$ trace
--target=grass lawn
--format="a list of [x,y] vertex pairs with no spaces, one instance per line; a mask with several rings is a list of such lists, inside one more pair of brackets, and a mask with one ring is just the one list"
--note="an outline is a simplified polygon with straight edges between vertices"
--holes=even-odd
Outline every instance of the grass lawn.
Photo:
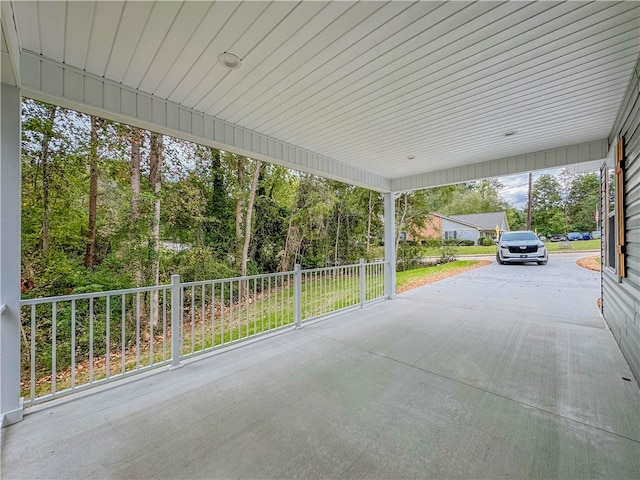
[[[576,241],[568,242],[571,248],[569,249],[561,249],[560,247],[563,242],[546,242],[545,244],[549,252],[561,251],[568,251],[600,250],[601,241],[598,239],[596,240]],[[496,250],[496,246],[461,246],[456,248],[456,255],[470,255],[495,254]],[[426,256],[440,256],[441,252],[439,248],[425,248],[421,251],[421,255]]]
[[[601,244],[601,239],[594,239],[596,240],[576,241],[568,242],[571,247],[570,251],[571,250],[579,251],[590,250],[600,250]],[[564,242],[546,242],[547,247],[549,252],[564,250],[559,247]]]
[[423,268],[404,271],[396,273],[396,288],[400,289],[405,286],[414,282],[420,280],[433,276],[439,275],[445,272],[449,272],[474,265],[479,262],[470,260],[460,260],[452,262]]

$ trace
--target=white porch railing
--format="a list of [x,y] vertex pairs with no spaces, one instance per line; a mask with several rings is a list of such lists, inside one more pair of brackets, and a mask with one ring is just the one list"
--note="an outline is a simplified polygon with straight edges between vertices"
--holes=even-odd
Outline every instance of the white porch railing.
[[360,306],[384,296],[384,262],[365,263],[362,259],[359,264],[308,270],[295,269],[289,272],[214,280],[181,283],[178,275],[174,275],[170,285],[22,300],[22,391],[25,407],[162,366],[179,367],[181,360],[216,350],[268,333],[289,328],[301,327],[303,322],[346,309]]

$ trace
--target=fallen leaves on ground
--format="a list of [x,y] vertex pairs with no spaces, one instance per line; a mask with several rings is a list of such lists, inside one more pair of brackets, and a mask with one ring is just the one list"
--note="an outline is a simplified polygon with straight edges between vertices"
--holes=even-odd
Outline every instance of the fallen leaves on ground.
[[396,289],[396,293],[400,293],[442,280],[458,274],[482,267],[493,263],[492,261],[484,260],[480,260],[475,264],[470,266],[462,267],[441,272],[409,283]]
[[575,262],[580,266],[594,271],[601,271],[601,266],[599,262],[600,256],[594,256],[592,257],[587,257],[579,259]]

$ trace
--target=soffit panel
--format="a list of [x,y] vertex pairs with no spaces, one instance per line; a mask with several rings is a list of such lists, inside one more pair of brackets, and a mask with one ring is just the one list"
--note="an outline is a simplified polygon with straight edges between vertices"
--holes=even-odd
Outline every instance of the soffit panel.
[[[266,93],[284,92],[290,89],[295,82],[296,87],[304,82],[313,82],[319,80],[319,75],[326,69],[334,69],[339,65],[346,65],[372,48],[364,45],[360,40],[368,35],[372,36],[381,29],[395,31],[406,26],[406,12],[413,5],[406,2],[395,2],[391,3],[378,3],[375,9],[369,9],[370,14],[362,19],[359,23],[351,22],[339,32],[330,32],[335,38],[320,51],[312,52],[306,50],[306,45],[300,43],[298,30],[305,30],[310,17],[298,22],[296,18],[286,19],[291,26],[283,22],[273,34],[278,36],[276,41],[283,47],[288,43],[292,48],[280,48],[268,57],[269,52],[263,47],[258,53],[261,59],[252,74],[244,77],[234,84],[232,93],[224,89],[224,85],[211,93],[203,104],[203,108],[218,115],[226,115],[230,113],[241,115],[241,108],[252,105],[258,98],[262,104],[267,100]],[[438,3],[423,3],[424,8],[435,9]],[[355,47],[359,50],[350,55],[343,54]],[[295,76],[291,75],[292,64],[297,64]],[[294,13],[300,12],[301,8],[297,8]],[[313,5],[313,2],[302,5]]]
[[[103,76],[118,82],[122,82],[143,34],[150,14],[154,6],[154,2],[126,2],[120,10],[112,7],[111,19],[105,27],[105,36],[104,41],[116,55],[109,55],[104,67]],[[98,9],[110,8],[106,1],[98,4]],[[106,18],[103,14],[98,13],[100,19]],[[98,38],[92,37],[93,42],[97,42]]]
[[[284,111],[288,112],[287,122],[292,122],[292,116],[298,107],[302,109],[313,100],[313,91],[323,91],[323,104],[318,106],[327,110],[339,109],[348,110],[351,101],[369,94],[382,97],[390,93],[396,92],[402,85],[438,72],[434,66],[447,57],[448,52],[441,51],[450,43],[454,31],[459,30],[458,42],[467,42],[473,27],[483,25],[490,26],[495,20],[496,8],[488,1],[465,7],[465,3],[453,2],[433,11],[419,21],[410,16],[412,23],[403,28],[395,35],[386,39],[375,50],[371,50],[343,68],[332,72],[324,78],[317,78],[312,84],[299,86],[289,92],[289,99],[283,103],[281,98],[266,107],[272,110],[255,112],[262,121],[282,115]],[[449,60],[453,65],[463,57],[459,57]],[[449,9],[459,9],[454,14]],[[286,123],[279,128],[286,128]],[[260,124],[254,126],[259,129]]]
[[[117,37],[126,38],[128,42],[133,35],[140,29],[140,25],[136,25],[133,30],[125,32],[119,28],[123,16],[124,2],[119,1],[115,2],[99,2],[95,4],[91,19],[91,29],[84,66],[72,65],[104,77],[111,56],[128,58],[128,49],[114,50],[114,44]],[[77,36],[75,30],[68,30],[67,43],[78,43],[83,40]]]
[[[279,3],[271,3],[263,2],[264,11],[257,12],[247,4],[242,4],[222,30],[210,47],[210,56],[214,58],[221,52],[231,52],[243,59],[250,59],[252,50],[261,43],[264,36],[268,34],[291,9],[292,4],[287,2]],[[192,90],[183,98],[173,95],[176,101],[192,108],[196,108],[201,102],[213,89],[217,89],[221,81],[226,78],[237,81],[232,71],[214,62],[211,68],[206,71],[200,78],[196,78],[198,82]],[[244,67],[250,68],[252,64],[248,63]]]
[[[591,51],[577,48],[581,45],[573,45],[553,52],[554,57],[546,54],[546,58],[535,59],[529,64],[521,64],[510,70],[499,71],[495,73],[483,73],[483,77],[478,76],[477,80],[469,79],[469,75],[456,76],[452,82],[451,77],[442,78],[442,83],[438,86],[447,96],[444,101],[455,98],[458,91],[458,86],[465,86],[471,90],[475,90],[481,86],[488,86],[489,90],[484,95],[490,96],[494,87],[501,84],[507,85],[514,80],[525,78],[530,75],[534,75],[548,68],[548,62],[552,61],[560,65],[572,59],[578,59]],[[380,119],[383,115],[378,115],[367,110],[362,117],[355,117],[350,109],[346,121],[350,125],[358,125],[358,128],[362,128],[361,123]],[[626,22],[621,26],[613,28],[614,32],[606,31],[601,34],[603,39],[612,38],[617,31],[626,29],[637,40],[637,22]],[[345,130],[343,125],[338,125],[343,135],[348,135],[353,142],[360,144],[363,140],[354,136],[351,129]],[[345,145],[336,145],[336,140],[331,135],[337,130],[333,132],[321,132],[323,136],[326,135],[332,138],[332,144],[344,152]],[[412,117],[411,120],[415,130],[420,129],[421,117]],[[401,99],[404,92],[396,90],[390,93],[392,100]],[[370,98],[378,99],[385,96],[385,92],[371,92]],[[588,46],[599,39],[585,38],[579,42]],[[367,130],[366,135],[370,138],[381,138],[375,131]],[[337,110],[333,110],[330,115],[331,119],[337,112],[345,111],[347,108],[334,106]],[[353,106],[352,102],[346,101],[346,97],[342,96],[340,104]],[[416,107],[415,102],[406,107],[412,113]],[[491,72],[492,65],[488,64],[482,71]],[[288,137],[290,141],[296,142],[300,140],[293,135]],[[306,122],[305,126],[311,124],[311,128],[320,128],[312,122]],[[277,137],[282,131],[277,130],[269,132]],[[390,107],[383,112],[385,116],[394,110]],[[426,88],[433,92],[433,84],[429,84]],[[391,128],[396,130],[398,126],[394,123]],[[308,106],[307,109],[314,111],[313,106]],[[484,124],[484,119],[479,119],[480,124]],[[292,112],[292,118],[299,120]],[[390,126],[385,117],[385,125]],[[385,127],[384,132],[390,132]],[[517,107],[518,101],[513,103]],[[631,66],[632,61],[626,64]],[[548,106],[553,109],[553,104]],[[410,136],[413,132],[407,132]],[[305,135],[307,131],[300,134]]]
[[[434,113],[433,108],[448,110],[457,103],[471,99],[483,99],[501,95],[506,88],[514,91],[518,96],[527,92],[532,81],[540,78],[548,82],[551,74],[563,81],[576,74],[571,70],[573,66],[582,64],[593,55],[599,57],[600,63],[593,62],[588,66],[589,70],[599,68],[601,63],[615,61],[629,67],[633,62],[633,54],[625,59],[620,59],[628,48],[632,48],[636,54],[639,33],[635,25],[627,21],[624,25],[615,28],[605,34],[614,43],[601,55],[602,46],[595,46],[588,40],[583,40],[581,44],[554,52],[555,58],[550,56],[526,62],[505,70],[495,71],[492,65],[483,66],[484,75],[476,80],[471,79],[469,75],[457,77],[445,76],[432,83],[421,85],[411,84],[397,89],[370,93],[360,101],[350,103],[351,111],[336,105],[331,115],[339,120],[333,125],[324,119],[313,125],[315,132],[326,126],[344,130],[344,123],[356,124],[360,130],[368,123],[379,121],[388,122],[388,116],[400,111],[419,113],[421,109],[429,109],[431,118],[440,119]],[[519,101],[515,99],[511,104],[517,107]],[[305,135],[308,131],[304,130],[299,135]],[[582,69],[582,75],[590,74]],[[577,86],[575,91],[581,90]]]
[[[615,2],[176,2],[108,2],[12,1],[22,49],[254,131],[391,179],[607,138],[640,49],[640,2]],[[217,63],[217,55],[228,50],[244,59],[240,70],[227,70]],[[520,133],[507,139],[501,135],[512,128]]]
[[87,22],[86,18],[94,18],[95,4],[84,2],[70,2],[67,7],[67,24],[72,26],[74,32],[72,41],[65,40],[64,62],[73,65],[79,65],[83,69],[86,63],[89,42],[91,37],[92,22]]

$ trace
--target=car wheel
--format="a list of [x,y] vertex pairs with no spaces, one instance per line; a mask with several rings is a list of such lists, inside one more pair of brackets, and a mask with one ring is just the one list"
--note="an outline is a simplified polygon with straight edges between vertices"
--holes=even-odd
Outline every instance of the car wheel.
[[500,265],[504,265],[504,262],[500,260],[499,254],[496,254],[496,262]]
[[540,265],[546,265],[547,263],[546,259],[545,261],[538,261],[537,264]]

